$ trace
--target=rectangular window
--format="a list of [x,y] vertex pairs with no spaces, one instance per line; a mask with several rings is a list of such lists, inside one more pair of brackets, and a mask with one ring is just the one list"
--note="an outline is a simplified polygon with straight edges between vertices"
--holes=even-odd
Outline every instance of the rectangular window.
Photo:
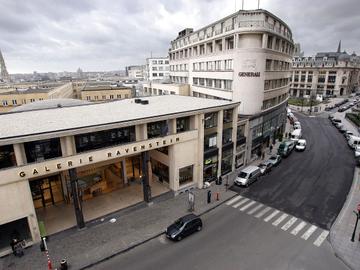
[[184,117],[176,119],[176,131],[177,133],[182,132],[189,131],[190,129],[190,117]]
[[194,85],[198,85],[198,78],[193,78],[193,83]]
[[110,95],[110,99],[114,99],[114,95]]
[[232,128],[226,128],[228,129],[224,129],[223,132],[222,143],[223,145],[228,143],[232,142]]
[[209,128],[216,127],[217,125],[217,112],[215,113],[207,113],[205,114],[204,125],[205,128]]
[[216,79],[214,80],[215,84],[215,88],[222,88],[221,81],[222,80]]
[[205,85],[205,81],[204,78],[199,78],[199,85],[204,86]]
[[3,145],[5,146],[0,146],[0,169],[16,166],[17,165],[13,148],[13,145]]
[[15,105],[17,105],[17,100],[12,100],[12,104]]
[[161,121],[150,123],[147,124],[147,130],[149,140],[151,138],[160,137],[168,135],[168,124],[166,120],[162,120],[164,121]]
[[81,134],[79,135],[75,135],[75,139],[76,149],[78,153],[86,151],[118,145],[127,143],[135,141],[135,129],[134,125],[129,127],[121,128],[101,131],[90,133]]
[[229,110],[224,110],[223,113],[223,123],[228,123],[232,122],[233,118],[233,110],[231,109],[227,109]]
[[118,94],[117,97],[117,99],[121,99],[121,94]]
[[25,142],[24,145],[26,155],[28,163],[29,162],[40,162],[45,160],[62,156],[60,141],[60,138],[54,138],[52,139],[48,139],[30,142]]
[[266,71],[271,71],[271,67],[272,61],[271,59],[266,59]]
[[224,89],[228,90],[232,90],[232,81],[230,80],[224,80]]
[[216,148],[217,146],[217,133],[213,133],[213,134],[206,135],[204,138],[204,151],[206,151],[210,149]]
[[225,60],[225,70],[232,70],[233,68],[233,63],[232,59],[227,59],[229,60]]
[[8,104],[7,100],[3,100],[2,102],[3,106],[8,106]]

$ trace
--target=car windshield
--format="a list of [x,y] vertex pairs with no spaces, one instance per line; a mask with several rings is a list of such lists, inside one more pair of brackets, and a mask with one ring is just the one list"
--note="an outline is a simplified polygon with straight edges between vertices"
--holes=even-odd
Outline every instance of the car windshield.
[[279,150],[280,148],[281,150],[285,148],[285,146],[286,145],[282,144],[279,146]]
[[238,176],[241,178],[246,178],[247,177],[247,173],[243,172],[240,172]]
[[182,219],[179,219],[175,221],[174,224],[177,228],[179,228],[183,226],[184,222],[183,223]]
[[273,156],[269,158],[269,160],[274,161],[276,160],[276,157]]
[[266,164],[260,164],[259,167],[262,168],[266,168],[267,167]]

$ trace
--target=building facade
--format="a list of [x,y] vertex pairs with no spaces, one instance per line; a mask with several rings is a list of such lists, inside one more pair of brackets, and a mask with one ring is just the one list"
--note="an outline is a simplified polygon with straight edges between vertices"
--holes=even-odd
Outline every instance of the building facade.
[[146,59],[146,67],[145,80],[148,81],[155,81],[168,80],[169,78],[169,57],[159,57],[155,58],[151,57]]
[[125,69],[126,73],[126,76],[130,78],[130,79],[134,79],[143,80],[145,76],[145,66],[143,65],[135,65],[131,66],[127,66]]
[[159,83],[151,82],[149,83],[144,83],[142,86],[143,91],[142,92],[144,96],[163,95],[176,95],[189,96],[190,94],[190,88],[189,84],[184,84],[164,83]]
[[236,169],[237,141],[243,140],[243,136],[237,133],[238,119],[237,114],[239,103],[171,95],[139,99],[129,99],[105,103],[83,104],[79,106],[60,107],[1,114],[0,139],[0,228],[2,236],[0,243],[0,256],[11,252],[9,244],[12,231],[16,229],[19,235],[30,245],[40,240],[41,228],[45,228],[48,235],[73,226],[84,227],[87,221],[142,201],[150,202],[154,196],[167,192],[177,192],[194,187],[202,187],[205,181],[211,181]]
[[291,82],[290,95],[294,97],[307,97],[319,95],[324,96],[345,96],[358,90],[360,79],[360,57],[354,53],[350,55],[345,52],[341,52],[341,44],[340,42],[337,52],[328,52],[318,53],[314,56],[308,57],[294,57],[292,63],[292,78]]
[[241,10],[196,31],[188,28],[178,33],[178,37],[171,42],[171,47],[169,51],[170,59],[170,80],[175,83],[186,83],[190,85],[190,92],[191,96],[236,101],[242,101],[238,112],[240,118],[246,118],[250,120],[246,134],[248,146],[247,161],[255,155],[259,155],[265,146],[279,134],[283,132],[286,119],[285,110],[289,90],[291,73],[290,71],[292,55],[294,51],[294,44],[290,28],[280,19],[274,15],[264,10],[255,10],[247,11]]
[[132,87],[123,86],[118,84],[105,84],[99,85],[98,83],[94,84],[90,83],[87,83],[83,88],[81,92],[81,98],[82,100],[93,101],[98,101],[117,100],[121,99],[132,98],[134,95],[134,91]]

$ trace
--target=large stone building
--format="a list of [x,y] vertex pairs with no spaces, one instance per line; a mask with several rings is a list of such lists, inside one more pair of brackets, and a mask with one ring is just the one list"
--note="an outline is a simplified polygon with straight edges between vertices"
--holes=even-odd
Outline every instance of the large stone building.
[[170,59],[170,78],[173,83],[190,84],[190,94],[195,97],[202,97],[235,101],[241,101],[238,113],[240,119],[249,119],[247,134],[247,161],[254,155],[258,155],[268,143],[283,131],[286,117],[285,108],[288,96],[291,75],[290,70],[292,55],[294,51],[294,45],[290,28],[279,18],[267,11],[259,9],[247,11],[241,10],[196,31],[188,28],[180,32],[175,40],[171,41],[171,47],[169,51]]
[[73,226],[84,227],[87,221],[120,209],[143,201],[150,202],[152,197],[170,191],[175,193],[195,187],[202,187],[205,181],[210,181],[235,170],[236,164],[235,150],[237,146],[236,141],[244,136],[237,132],[237,112],[240,103],[171,95],[141,99],[129,99],[104,103],[96,103],[38,109],[27,111],[25,104],[22,111],[0,115],[0,195],[0,256],[10,252],[9,244],[12,231],[17,230],[21,237],[30,245],[40,240],[39,223],[50,234]]
[[134,89],[128,86],[124,86],[118,83],[104,82],[87,82],[81,91],[81,99],[89,101],[99,101],[116,100],[134,97]]
[[360,79],[360,57],[354,53],[350,55],[344,51],[341,53],[341,41],[336,52],[322,52],[318,53],[314,56],[306,57],[302,56],[293,58],[292,65],[292,77],[290,94],[295,97],[306,97],[319,95],[326,96],[344,96],[356,91],[359,87]]
[[146,59],[146,67],[145,80],[148,81],[155,81],[168,80],[169,78],[169,57],[152,57]]

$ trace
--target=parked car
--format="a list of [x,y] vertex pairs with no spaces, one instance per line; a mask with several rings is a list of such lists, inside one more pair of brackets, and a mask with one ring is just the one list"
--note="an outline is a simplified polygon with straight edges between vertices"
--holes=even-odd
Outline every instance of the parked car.
[[344,125],[340,122],[341,123],[335,123],[335,127],[340,130],[343,126]]
[[296,144],[295,149],[297,151],[304,151],[306,147],[306,140],[304,139],[299,139]]
[[279,155],[272,155],[269,159],[268,161],[273,163],[273,167],[274,167],[280,164],[281,160],[281,156]]
[[359,158],[360,156],[360,146],[356,146],[355,149],[355,153],[354,151],[355,157],[355,158]]
[[344,133],[348,130],[342,125],[339,129],[339,130],[342,134],[346,134]]
[[260,169],[262,175],[266,174],[266,173],[270,172],[273,166],[273,163],[271,161],[267,160],[268,161],[265,161],[258,166]]
[[278,153],[282,157],[286,157],[290,155],[295,146],[295,142],[290,140],[288,141],[282,142],[279,146],[277,154]]
[[337,123],[341,123],[342,121],[340,119],[334,118],[331,120],[334,125]]
[[328,118],[331,120],[334,119],[335,116],[333,114],[329,114]]
[[300,139],[301,139],[302,135],[302,132],[300,127],[299,129],[295,129],[292,133],[291,131],[290,138],[292,141],[296,141]]
[[350,131],[346,131],[344,134],[345,137],[348,141],[350,137],[351,136],[355,135],[351,132]]
[[166,229],[166,236],[171,239],[179,241],[189,235],[197,231],[201,231],[203,225],[202,222],[201,218],[194,214],[189,214],[182,217],[177,220]]
[[261,172],[259,167],[255,166],[249,166],[240,171],[240,172],[234,181],[235,184],[239,186],[245,186],[247,187],[252,183],[258,180],[261,175]]
[[360,146],[360,137],[354,136],[350,136],[348,141],[348,145],[352,148],[355,149],[356,146]]

